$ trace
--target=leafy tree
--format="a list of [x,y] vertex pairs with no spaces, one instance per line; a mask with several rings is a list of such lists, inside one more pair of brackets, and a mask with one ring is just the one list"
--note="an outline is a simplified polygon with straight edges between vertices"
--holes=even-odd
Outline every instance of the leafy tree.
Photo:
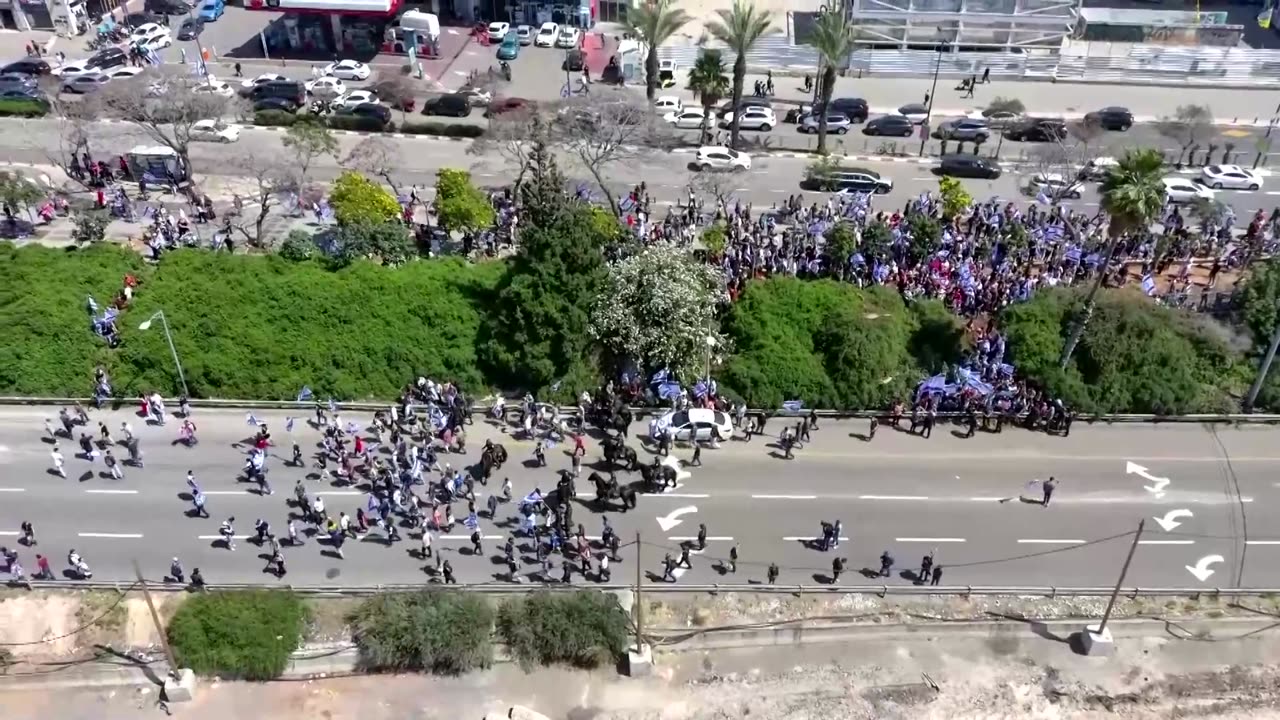
[[447,676],[490,667],[493,652],[490,636],[495,614],[485,597],[466,593],[425,592],[376,595],[366,600],[348,617],[363,669],[375,671],[426,671]]
[[339,145],[328,126],[318,115],[301,115],[299,120],[288,127],[282,140],[282,144],[292,155],[295,165],[299,186],[305,186],[309,178],[309,172],[314,161],[323,156],[337,157]]
[[525,170],[526,180],[520,186],[521,206],[526,224],[536,226],[554,224],[562,215],[572,211],[577,204],[566,195],[567,180],[561,172],[553,154],[541,135],[536,135],[530,152]]
[[893,239],[891,230],[885,223],[873,220],[863,228],[860,249],[869,264],[874,259],[882,259],[887,257]]
[[730,146],[735,148],[739,146],[741,112],[737,111],[742,99],[747,69],[747,54],[755,44],[770,28],[773,20],[770,12],[761,10],[751,1],[735,0],[731,9],[715,11],[718,18],[707,24],[706,29],[712,36],[726,45],[735,55],[733,70],[732,105],[735,109],[730,126],[731,137]]
[[77,213],[73,218],[73,228],[71,236],[73,241],[78,244],[88,244],[102,242],[105,238],[107,228],[110,222],[110,218],[106,210],[93,210]]
[[334,258],[340,267],[362,258],[377,259],[386,265],[401,265],[416,254],[416,245],[407,227],[399,221],[371,222],[362,221],[343,223],[336,229],[335,238],[336,243]]
[[716,222],[704,230],[701,236],[702,244],[706,248],[708,255],[714,258],[720,256],[723,252],[725,248],[727,240],[726,228],[723,222]]
[[913,213],[907,219],[907,227],[911,237],[910,244],[911,254],[918,260],[922,260],[937,252],[940,246],[942,230],[941,224],[930,216],[920,213]]
[[690,21],[690,17],[684,10],[674,6],[672,0],[647,0],[628,9],[626,22],[631,32],[640,37],[647,47],[645,66],[647,99],[651,102],[655,99],[659,81],[659,67],[658,48]]
[[1255,263],[1250,276],[1244,287],[1242,304],[1245,323],[1251,332],[1257,349],[1262,352],[1268,345],[1272,334],[1280,317],[1280,258],[1273,258],[1261,263]]
[[949,176],[939,177],[939,193],[942,201],[944,217],[953,218],[963,214],[973,203],[973,198],[958,179]]
[[[820,106],[824,108],[830,104],[838,72],[846,66],[856,45],[857,30],[850,20],[846,3],[842,2],[819,15],[808,41],[818,53],[820,71],[819,76]],[[827,155],[828,114],[823,111],[819,116],[817,155]]]
[[382,187],[357,172],[348,171],[342,173],[334,183],[330,192],[330,201],[339,224],[360,223],[376,224],[398,220],[400,213],[400,206],[398,200]]
[[310,259],[315,256],[318,249],[312,233],[301,229],[294,229],[289,233],[279,249],[280,256],[292,262],[302,262]]
[[893,322],[893,318],[874,313],[861,312],[850,304],[842,304],[826,315],[815,336],[815,347],[820,349],[839,407],[854,408],[880,408],[904,392],[918,379],[918,372],[908,352],[911,327],[906,322]]
[[643,368],[667,366],[684,379],[700,377],[711,348],[724,348],[724,340],[714,322],[717,306],[727,300],[723,275],[717,267],[699,261],[685,250],[666,243],[645,249],[613,265],[592,312],[591,330],[594,338],[622,361],[633,361]]
[[711,120],[712,110],[730,90],[730,81],[725,71],[723,56],[719,50],[706,49],[698,58],[689,73],[686,89],[692,92],[695,98],[701,103],[704,113],[700,136],[704,143],[709,133],[709,124]]
[[848,272],[850,259],[857,250],[858,240],[856,231],[850,223],[844,222],[839,222],[825,235],[824,260],[824,265],[840,279],[844,280]]
[[592,668],[617,662],[626,650],[628,639],[628,618],[612,595],[590,590],[566,594],[552,593],[544,590],[525,596],[517,596],[504,601],[498,610],[496,624],[498,634],[524,669],[529,670],[538,665],[566,664],[577,667]]
[[286,590],[253,590],[243,591],[201,593],[182,603],[168,625],[167,636],[179,666],[190,668],[201,674],[260,681],[278,678],[286,668],[290,655],[300,646],[309,616],[308,608],[299,597]]
[[446,230],[473,232],[491,227],[496,219],[496,214],[492,205],[484,194],[472,184],[469,172],[454,169],[442,168],[437,172],[436,195],[435,205],[440,223]]
[[1016,98],[994,97],[987,106],[986,111],[992,114],[999,112],[1003,112],[1014,113],[1020,115],[1025,113],[1026,109],[1024,103],[1020,100]]
[[35,182],[20,171],[0,171],[0,205],[15,213],[28,210],[46,197],[46,192],[39,187]]

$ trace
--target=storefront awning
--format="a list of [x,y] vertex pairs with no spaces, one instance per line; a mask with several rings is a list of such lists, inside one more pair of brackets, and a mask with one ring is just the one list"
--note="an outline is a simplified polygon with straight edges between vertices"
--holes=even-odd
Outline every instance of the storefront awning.
[[319,13],[344,13],[390,15],[399,10],[403,0],[246,0],[245,7],[255,10],[288,11]]

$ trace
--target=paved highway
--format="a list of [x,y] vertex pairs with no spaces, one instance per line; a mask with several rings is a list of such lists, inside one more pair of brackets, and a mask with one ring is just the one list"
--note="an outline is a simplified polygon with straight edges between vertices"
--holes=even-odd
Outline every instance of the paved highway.
[[[1112,582],[1139,520],[1148,521],[1128,584],[1152,586],[1280,586],[1280,529],[1275,528],[1280,431],[1264,428],[1218,429],[1196,426],[1076,426],[1068,439],[1014,430],[964,440],[942,426],[927,440],[884,427],[872,443],[859,438],[866,425],[830,421],[788,462],[766,438],[729,442],[702,453],[703,462],[670,494],[640,496],[638,511],[608,515],[624,541],[643,533],[643,571],[660,574],[661,554],[696,536],[699,522],[708,525],[709,546],[678,579],[682,583],[762,581],[768,562],[780,564],[782,583],[823,581],[836,554],[849,559],[847,582],[866,582],[855,574],[888,549],[898,562],[890,583],[909,582],[899,575],[932,551],[945,569],[943,584],[1104,586]],[[265,572],[263,551],[243,541],[234,552],[214,546],[219,522],[234,514],[238,533],[248,534],[259,516],[283,531],[295,481],[315,471],[284,465],[289,440],[282,413],[258,413],[280,443],[268,463],[275,496],[262,496],[238,478],[251,431],[242,412],[197,410],[200,444],[192,449],[173,444],[178,427],[146,427],[127,410],[91,414],[114,429],[127,419],[140,435],[146,468],[126,468],[124,480],[111,480],[102,465],[71,457],[76,445],[61,440],[69,478],[51,472],[51,445],[43,438],[43,418],[56,416],[56,409],[18,408],[0,411],[0,541],[13,548],[21,521],[33,521],[40,545],[19,550],[24,566],[34,568],[34,552],[45,552],[60,572],[72,546],[84,556],[98,579],[127,579],[135,558],[152,578],[164,575],[174,554],[215,582],[279,582]],[[345,546],[346,559],[331,557],[314,541],[286,551],[290,569],[285,581],[301,584],[363,584],[424,581],[424,562],[415,557],[417,531],[404,531],[405,540],[388,547],[377,533]],[[528,469],[530,445],[504,436],[504,430],[478,421],[469,437],[470,454],[440,458],[456,467],[475,461],[486,437],[506,443],[512,458],[499,474],[511,477],[516,495],[554,487],[556,470],[569,466],[562,447],[551,452],[547,469]],[[497,521],[481,520],[487,558],[472,557],[465,527],[443,534],[437,542],[463,583],[504,577],[499,548],[514,525],[504,521],[515,509],[504,504]],[[324,494],[329,513],[353,513],[367,501],[359,488],[327,488],[308,478],[309,491]],[[846,539],[837,551],[823,553],[805,546],[824,521],[842,520]],[[208,496],[209,519],[188,518],[184,477],[192,469]],[[633,580],[637,549],[628,546],[612,569],[615,583]],[[728,578],[713,566],[736,542],[742,555],[738,573]],[[598,536],[600,517],[586,505],[575,508],[574,521]],[[1053,475],[1060,483],[1050,506],[1041,507],[1038,481]],[[318,440],[318,432],[298,422],[295,437],[306,448]],[[588,463],[599,457],[598,443],[588,441]],[[687,446],[675,454],[689,460]]]

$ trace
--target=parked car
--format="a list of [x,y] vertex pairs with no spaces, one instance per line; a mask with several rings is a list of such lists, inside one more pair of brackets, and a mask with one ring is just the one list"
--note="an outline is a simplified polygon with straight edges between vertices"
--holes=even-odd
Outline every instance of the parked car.
[[383,130],[392,124],[392,114],[390,109],[384,105],[376,103],[363,103],[352,107],[340,107],[334,115],[338,117],[348,117],[367,118],[378,123]]
[[955,177],[985,179],[995,179],[1001,176],[1001,168],[993,161],[973,155],[961,154],[954,154],[943,156],[937,169],[940,175]]
[[111,68],[127,66],[129,63],[129,57],[122,49],[113,46],[101,49],[89,58],[86,62],[91,66],[103,70]]
[[178,15],[184,15],[189,12],[192,8],[190,4],[181,0],[146,0],[144,9],[148,12],[163,16]]
[[893,190],[893,181],[872,170],[854,167],[841,169],[833,172],[827,177],[826,186],[835,192],[843,194],[871,192],[877,194],[885,194]]
[[897,113],[907,118],[914,124],[918,125],[923,123],[930,114],[930,110],[925,104],[914,103],[901,106],[897,109]]
[[567,52],[563,61],[561,70],[571,72],[581,72],[585,66],[585,59],[584,54],[581,50],[575,49]]
[[[846,134],[853,124],[846,115],[836,112],[828,112],[827,117],[827,129],[828,133],[839,135]],[[820,127],[821,115],[811,114],[801,118],[797,125],[797,131],[806,134],[818,134]]]
[[1005,129],[1019,122],[1023,119],[1023,114],[1006,110],[995,110],[987,109],[979,113],[975,113],[969,117],[973,119],[984,119],[990,127],[994,129]]
[[[765,132],[769,131],[778,124],[777,119],[770,107],[750,106],[742,109],[738,122],[740,129],[750,129]],[[730,129],[736,113],[728,113],[720,117],[719,127],[723,129]]]
[[253,78],[241,81],[240,88],[241,95],[250,95],[255,87],[269,82],[284,81],[290,80],[284,76],[273,73],[265,73]]
[[580,31],[575,27],[561,27],[556,39],[555,46],[559,48],[568,49],[577,48],[580,42],[581,36]]
[[1004,134],[1005,139],[1016,141],[1045,142],[1054,142],[1064,139],[1067,135],[1067,131],[1064,121],[1055,119],[1040,119],[1028,118],[1009,127]]
[[933,137],[940,139],[951,140],[985,142],[990,138],[990,129],[988,123],[985,119],[965,118],[947,119],[932,132]]
[[1205,167],[1201,171],[1201,179],[1202,183],[1216,190],[1225,188],[1258,191],[1263,185],[1263,180],[1260,174],[1255,171],[1236,165],[1214,165]]
[[134,43],[140,42],[144,40],[152,34],[158,31],[168,31],[168,26],[160,23],[148,23],[133,28],[129,35],[129,42]]
[[224,97],[231,97],[235,95],[235,89],[227,83],[212,77],[207,77],[205,82],[192,88],[192,93],[205,93],[218,95]]
[[534,40],[535,47],[544,47],[549,48],[553,47],[559,34],[559,24],[552,22],[545,22],[539,28]]
[[214,22],[221,18],[225,11],[225,5],[224,0],[204,0],[199,7],[197,11],[197,17],[206,22]]
[[66,81],[84,75],[92,75],[99,74],[102,70],[97,66],[92,64],[90,60],[68,61],[53,71],[54,75]]
[[1054,201],[1065,199],[1078,199],[1082,197],[1084,186],[1076,180],[1069,180],[1059,173],[1037,173],[1032,175],[1024,189],[1025,193],[1030,196],[1037,197],[1042,194]]
[[885,115],[872,119],[866,123],[862,132],[867,135],[876,136],[888,136],[911,137],[915,132],[915,125],[907,116],[897,115]]
[[254,101],[252,108],[253,112],[268,111],[279,111],[291,113],[295,113],[302,105],[294,100],[286,97],[272,96],[266,96]]
[[142,11],[128,14],[122,19],[121,24],[129,28],[135,28],[149,23],[153,23],[168,27],[169,19],[167,16],[158,13],[146,11]]
[[0,72],[7,73],[19,73],[27,75],[36,76],[46,75],[51,73],[52,69],[48,62],[42,59],[36,58],[24,58],[8,64],[0,68]]
[[322,74],[331,76],[346,80],[364,81],[371,77],[372,70],[367,64],[351,59],[345,59],[327,65],[323,69]]
[[1187,203],[1202,199],[1211,200],[1215,198],[1214,191],[1203,185],[1181,177],[1168,177],[1163,179],[1167,201],[1174,203]]
[[240,137],[240,127],[233,125],[229,125],[218,120],[210,119],[205,119],[192,124],[189,137],[193,140],[226,143],[235,142]]
[[500,44],[496,53],[497,59],[501,61],[509,61],[514,60],[518,57],[520,46],[517,37],[513,34],[509,34]]
[[38,83],[34,76],[13,72],[7,72],[5,73],[0,73],[0,91],[15,89],[34,89],[38,87]]
[[869,107],[866,100],[859,98],[836,98],[831,101],[829,109],[847,115],[854,123],[866,122],[869,114]]
[[1086,162],[1078,174],[1078,179],[1099,182],[1105,179],[1111,169],[1118,166],[1118,162],[1114,157],[1105,156],[1092,159]]
[[683,102],[678,96],[660,96],[653,102],[653,108],[658,115],[663,116],[673,112],[678,113],[683,110]]
[[476,107],[484,107],[489,105],[493,100],[491,91],[482,88],[470,87],[463,87],[458,90],[457,94],[466,95],[471,106]]
[[722,146],[704,146],[699,148],[694,164],[700,171],[716,170],[737,171],[745,171],[751,169],[751,158],[747,154]]
[[323,76],[306,82],[304,86],[307,92],[319,99],[333,99],[343,95],[347,92],[347,88],[345,84],[341,79],[331,76]]
[[501,42],[506,36],[511,28],[508,22],[493,22],[489,24],[487,31],[488,33],[488,38],[491,43]]
[[509,113],[536,108],[536,103],[526,99],[517,97],[508,97],[494,100],[487,108],[484,116],[487,118],[497,117]]
[[[677,112],[670,112],[663,116],[664,121],[679,129],[696,130],[703,127],[705,112],[702,107],[689,107]],[[715,116],[713,111],[710,118],[706,120],[707,127],[712,127],[715,122]]]
[[189,18],[183,20],[179,28],[177,36],[180,41],[189,41],[195,39],[203,32],[205,21],[199,17]]
[[1128,108],[1113,106],[1085,114],[1085,122],[1094,122],[1104,129],[1108,130],[1127,131],[1134,123],[1134,117]]
[[533,43],[534,35],[533,29],[528,25],[523,24],[516,27],[516,35],[521,46],[528,46]]
[[450,116],[457,117],[468,117],[472,111],[472,107],[469,96],[463,93],[453,93],[438,96],[427,101],[424,105],[423,114],[428,115]]
[[171,46],[173,41],[170,31],[166,28],[159,28],[142,38],[135,41],[135,45],[145,50],[158,52],[158,51]]
[[251,91],[250,98],[255,101],[272,97],[283,98],[300,107],[306,105],[306,90],[302,83],[292,80],[275,80],[256,85]]
[[110,77],[103,73],[94,73],[96,74],[79,75],[63,82],[59,92],[73,94],[85,94],[93,92],[99,89],[110,81]]
[[721,411],[702,408],[692,408],[687,410],[673,411],[654,419],[650,424],[650,437],[655,440],[660,439],[669,429],[676,441],[688,441],[692,440],[709,441],[715,438],[726,440],[732,436],[733,426],[729,415]]

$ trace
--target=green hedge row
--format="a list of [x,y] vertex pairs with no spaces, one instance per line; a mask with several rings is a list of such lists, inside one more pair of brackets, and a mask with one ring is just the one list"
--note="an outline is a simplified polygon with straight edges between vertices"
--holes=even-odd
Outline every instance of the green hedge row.
[[29,100],[21,99],[0,99],[0,117],[43,117],[50,112],[49,103],[43,100],[33,99]]
[[199,674],[258,681],[276,678],[286,669],[289,657],[300,645],[310,616],[308,607],[291,591],[264,591],[201,592],[183,603],[168,624],[167,635],[179,666],[192,669]]
[[[362,132],[396,132],[417,135],[430,135],[473,139],[481,137],[485,134],[485,128],[477,125],[433,121],[405,122],[399,125],[393,122],[385,127],[374,118],[339,115],[332,115],[327,118],[328,127],[337,130],[348,130]],[[264,110],[254,113],[254,125],[266,127],[288,127],[299,121],[300,115],[278,110]],[[4,114],[1,107],[0,115]]]
[[[452,258],[416,261],[392,269],[361,260],[337,271],[315,261],[292,263],[278,257],[216,254],[195,250],[174,251],[158,266],[144,265],[137,254],[108,244],[70,251],[0,244],[0,393],[28,395],[77,395],[89,392],[93,367],[103,365],[111,372],[117,392],[126,397],[154,388],[173,395],[178,383],[162,333],[138,331],[135,319],[164,308],[194,396],[291,399],[304,384],[322,396],[350,399],[392,396],[407,379],[421,375],[456,380],[479,393],[500,385],[511,369],[497,366],[501,354],[476,352],[516,330],[505,320],[520,309],[507,307],[496,297],[510,266],[502,261],[471,264]],[[723,389],[757,407],[779,407],[782,400],[803,399],[809,407],[879,408],[894,397],[906,397],[918,380],[965,356],[967,339],[956,318],[936,301],[905,302],[885,287],[862,290],[843,282],[778,279],[752,282],[724,318],[724,328],[735,349],[717,375]],[[1246,354],[1252,344],[1215,321],[1166,309],[1131,290],[1106,291],[1067,372],[1057,370],[1057,360],[1081,297],[1072,291],[1051,289],[1006,310],[996,322],[1008,338],[1007,361],[1084,412],[1218,412],[1235,408],[1250,379],[1257,358]],[[92,295],[104,308],[128,272],[144,282],[120,326],[124,343],[114,352],[90,332],[85,298]],[[1260,337],[1269,328],[1280,284],[1256,295],[1254,321]],[[597,381],[581,372],[564,381],[574,393]],[[1273,381],[1263,396],[1265,408],[1280,400]]]

